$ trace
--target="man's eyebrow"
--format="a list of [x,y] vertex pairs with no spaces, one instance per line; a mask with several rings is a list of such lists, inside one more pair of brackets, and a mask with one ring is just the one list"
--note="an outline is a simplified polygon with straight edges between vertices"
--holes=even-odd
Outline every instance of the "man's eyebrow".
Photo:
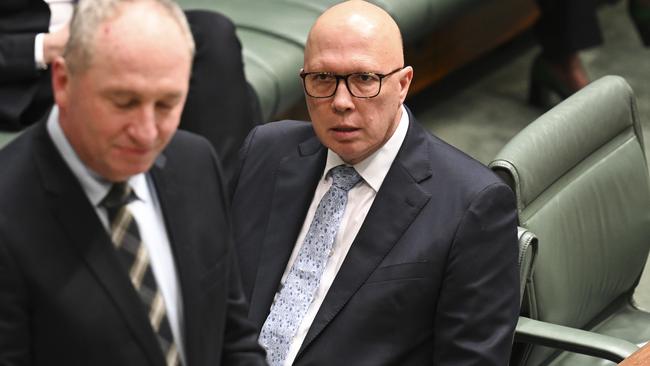
[[178,99],[182,98],[183,94],[182,92],[174,91],[173,92],[169,92],[164,94],[162,99]]
[[138,94],[134,92],[129,90],[123,89],[107,89],[109,90],[105,90],[102,94],[109,97],[132,97],[137,95]]
[[[141,97],[141,94],[127,89],[110,89],[103,92],[102,94],[109,97],[115,97],[119,98],[126,97]],[[182,92],[174,91],[163,93],[161,98],[155,98],[158,99],[166,99],[164,100],[173,99],[178,99],[182,97]]]

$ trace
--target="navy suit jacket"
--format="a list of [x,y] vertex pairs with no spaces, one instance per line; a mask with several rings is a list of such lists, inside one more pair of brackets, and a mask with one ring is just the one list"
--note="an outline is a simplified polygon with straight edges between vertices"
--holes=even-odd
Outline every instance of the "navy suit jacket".
[[[507,365],[519,309],[515,200],[512,191],[483,165],[428,133],[411,117],[406,137],[299,351],[294,365],[439,365]],[[234,230],[244,289],[251,302],[249,316],[260,329],[266,318],[324,167],[327,149],[317,139],[309,122],[281,121],[256,128],[248,137],[242,149],[241,170],[234,185],[232,206]]]
[[[165,366],[163,356],[140,299],[119,261],[109,237],[78,181],[55,148],[42,122],[28,129],[0,152],[0,291],[0,365]],[[216,159],[207,140],[179,131],[149,172],[156,188],[176,267],[182,295],[184,344],[188,366],[243,365],[263,365],[264,359],[254,328],[246,318],[248,308],[242,291],[234,254],[225,195]]]

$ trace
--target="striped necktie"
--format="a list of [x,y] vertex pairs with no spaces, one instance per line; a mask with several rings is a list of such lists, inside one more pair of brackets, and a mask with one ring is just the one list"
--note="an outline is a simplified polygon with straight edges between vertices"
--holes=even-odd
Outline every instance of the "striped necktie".
[[127,182],[114,183],[105,198],[99,204],[107,210],[110,224],[111,239],[117,251],[120,261],[128,272],[132,283],[139,295],[149,318],[152,327],[157,337],[168,366],[176,366],[181,364],[169,322],[167,318],[165,304],[150,265],[148,252],[141,240],[137,224],[127,206],[131,202],[137,198]]

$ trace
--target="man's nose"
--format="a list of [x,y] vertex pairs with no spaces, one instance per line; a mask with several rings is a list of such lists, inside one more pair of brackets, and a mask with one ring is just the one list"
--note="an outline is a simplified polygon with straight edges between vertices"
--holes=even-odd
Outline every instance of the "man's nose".
[[157,138],[158,132],[156,120],[155,109],[153,105],[144,105],[138,109],[137,115],[132,122],[128,132],[134,140],[141,146],[150,146],[155,140]]
[[340,80],[336,88],[335,93],[332,100],[332,106],[335,110],[339,112],[343,112],[354,108],[353,97],[350,92],[346,84],[345,80]]

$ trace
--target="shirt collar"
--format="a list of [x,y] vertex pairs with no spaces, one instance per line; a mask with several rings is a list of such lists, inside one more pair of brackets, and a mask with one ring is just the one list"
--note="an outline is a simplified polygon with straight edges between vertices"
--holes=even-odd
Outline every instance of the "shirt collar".
[[[376,151],[362,161],[353,166],[366,183],[376,192],[378,192],[405,138],[408,129],[409,121],[408,113],[403,105],[401,107],[401,116],[395,131],[386,143]],[[338,154],[328,149],[326,165],[321,179],[325,179],[330,169],[339,165],[346,164]]]
[[[79,181],[83,189],[93,206],[97,207],[111,188],[111,183],[97,174],[85,165],[78,156],[70,144],[61,127],[59,121],[59,111],[56,104],[52,109],[47,121],[47,130],[56,148],[59,152],[68,166]],[[128,181],[136,196],[141,200],[145,200],[147,196],[147,184],[145,174],[141,173],[131,177]]]

